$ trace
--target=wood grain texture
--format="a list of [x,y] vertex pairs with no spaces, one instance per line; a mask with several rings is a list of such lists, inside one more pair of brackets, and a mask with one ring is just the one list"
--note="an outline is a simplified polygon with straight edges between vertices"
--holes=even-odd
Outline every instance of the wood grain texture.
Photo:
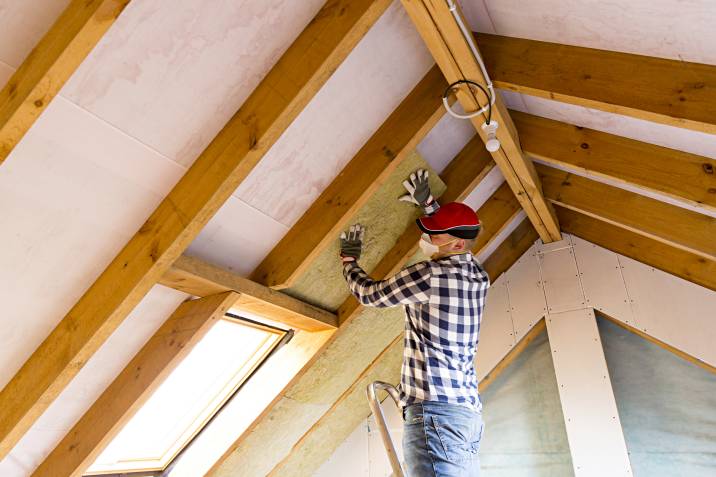
[[80,477],[141,407],[217,321],[230,309],[239,295],[233,292],[225,292],[220,294],[183,302],[150,339],[31,475],[38,477],[66,476]]
[[0,92],[0,164],[4,161],[70,77],[120,15],[130,0],[72,0],[54,24],[11,77]]
[[444,114],[440,94],[447,85],[439,70],[433,67],[372,136],[255,270],[251,275],[253,280],[277,288],[291,287],[298,278],[348,224],[348,222],[395,169],[413,150]]
[[513,111],[512,116],[519,131],[524,150],[531,156],[554,166],[580,171],[582,174],[602,177],[640,188],[646,191],[663,194],[686,203],[716,211],[716,160],[638,141],[519,112]]
[[526,252],[539,237],[528,219],[524,219],[512,232],[490,255],[483,264],[493,284],[498,279],[500,275],[506,271]]
[[569,209],[557,205],[556,209],[564,231],[600,246],[686,280],[716,291],[716,261],[707,259],[703,257],[663,243]]
[[349,1],[330,0],[288,49],[246,101],[127,244],[0,393],[0,459],[4,457],[149,290],[180,255],[279,137],[388,6],[389,0],[371,0]]
[[182,255],[159,280],[160,284],[200,297],[231,290],[239,294],[234,308],[256,314],[271,320],[283,323],[293,328],[309,331],[318,331],[337,328],[337,318],[335,314],[303,302],[295,298],[257,283],[194,257]]
[[500,88],[679,127],[716,134],[716,66],[580,47],[486,34],[476,34],[487,69],[495,85]]
[[564,171],[538,164],[537,169],[541,179],[545,196],[555,204],[607,222],[664,243],[704,257],[710,260],[716,260],[716,218],[698,213]]
[[[491,118],[498,123],[497,136],[502,146],[493,154],[493,158],[507,180],[535,228],[546,243],[561,239],[560,229],[551,206],[543,197],[540,184],[532,162],[523,152],[512,120],[499,95],[492,108]],[[444,0],[402,0],[403,5],[449,83],[466,79],[486,84],[485,79],[470,48]],[[457,98],[465,111],[475,111],[488,102],[484,94],[477,94],[466,88],[462,88],[457,93]],[[486,119],[486,114],[474,117],[470,120],[480,136],[485,140],[485,134],[481,127]]]

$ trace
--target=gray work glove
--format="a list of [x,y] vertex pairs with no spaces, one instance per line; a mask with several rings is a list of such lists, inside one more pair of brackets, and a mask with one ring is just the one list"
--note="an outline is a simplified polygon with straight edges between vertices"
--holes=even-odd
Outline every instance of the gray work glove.
[[356,262],[360,257],[362,250],[362,244],[365,232],[365,228],[359,224],[356,224],[351,226],[347,232],[342,232],[340,236],[340,256],[344,259],[348,259],[352,258]]
[[400,197],[398,200],[412,203],[424,209],[435,200],[431,194],[428,179],[429,174],[427,170],[423,169],[419,169],[411,174],[408,180],[404,181],[403,186],[407,189],[408,193]]

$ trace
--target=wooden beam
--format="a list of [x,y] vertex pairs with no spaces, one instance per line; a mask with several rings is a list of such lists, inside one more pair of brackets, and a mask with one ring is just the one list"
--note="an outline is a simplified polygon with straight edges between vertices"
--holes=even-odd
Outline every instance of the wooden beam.
[[71,476],[80,477],[141,407],[217,321],[233,306],[238,294],[232,291],[184,302],[174,312],[115,379],[32,474],[35,477]]
[[716,160],[613,135],[519,112],[513,111],[513,116],[525,151],[531,156],[553,166],[579,171],[583,175],[596,176],[626,184],[648,192],[662,194],[694,206],[716,211]]
[[[538,178],[531,160],[524,155],[513,123],[500,97],[498,95],[493,106],[491,118],[499,124],[496,135],[502,146],[493,154],[493,158],[505,177],[540,236],[545,242],[558,241],[561,237],[558,223],[550,204],[543,197]],[[449,83],[466,79],[484,84],[486,81],[470,48],[444,0],[401,0],[404,6],[427,46]],[[479,100],[466,88],[456,95],[465,111],[475,111],[488,102],[484,94]],[[476,130],[484,138],[482,127],[487,114],[470,119]]]
[[635,334],[683,359],[701,368],[714,374],[716,374],[716,367],[713,366],[699,359],[694,356],[664,342],[618,319],[608,315],[602,311],[595,309],[596,316],[603,318],[628,331]]
[[564,231],[575,235],[583,239],[610,250],[712,290],[716,290],[716,262],[658,241],[557,205],[556,209]]
[[647,197],[554,168],[538,164],[537,169],[541,179],[545,196],[555,204],[593,217],[711,260],[716,260],[716,218],[698,213]]
[[199,258],[182,255],[160,279],[160,284],[200,297],[228,291],[236,291],[239,295],[233,308],[259,315],[271,320],[283,323],[293,328],[309,331],[318,331],[337,328],[337,318],[335,314],[319,308],[218,267],[203,261]]
[[[283,396],[289,395],[297,389],[315,388],[316,374],[324,375],[326,371],[311,374],[313,366],[345,366],[341,363],[329,364],[321,358],[325,355],[340,356],[351,353],[355,346],[356,340],[355,333],[366,333],[371,327],[361,323],[360,316],[363,308],[353,297],[348,297],[340,307],[338,313],[340,326],[306,365],[300,370],[282,393]],[[440,176],[447,187],[440,200],[446,202],[463,200],[488,173],[495,165],[484,147],[478,147],[480,140],[476,139],[469,143],[451,162]],[[271,424],[271,420],[277,418],[277,412],[281,413],[280,419],[290,420],[281,410],[286,403],[279,398],[268,407],[236,441],[214,466],[207,475],[229,475],[236,456],[247,452],[246,446],[257,445],[251,439],[252,434],[263,435]],[[416,226],[409,226],[372,272],[371,276],[383,278],[399,270],[416,253],[421,233]],[[396,337],[392,336],[385,342],[386,346]],[[375,357],[386,347],[376,350]],[[253,447],[249,447],[248,452],[253,453]],[[297,441],[301,436],[295,436]]]
[[440,95],[447,85],[438,67],[433,67],[386,120],[333,181],[253,272],[250,277],[255,281],[277,288],[290,287],[321,253],[346,227],[349,221],[395,169],[413,150],[444,114]]
[[500,88],[656,122],[709,133],[716,134],[716,66],[616,52],[486,34],[476,34],[488,71],[495,85]]
[[545,319],[541,317],[520,340],[490,371],[479,383],[479,389],[481,393],[485,391],[510,364],[527,348],[529,344],[543,332],[546,328]]
[[500,275],[506,271],[530,248],[537,238],[539,238],[534,228],[526,218],[512,232],[490,255],[484,262],[483,265],[491,279],[492,284],[496,281]]
[[4,161],[70,77],[100,40],[131,0],[72,0],[60,16],[11,77],[0,92],[0,164]]
[[390,4],[390,0],[329,0],[279,60],[259,85],[144,224],[0,393],[0,460],[4,457],[67,385],[89,359],[179,256],[285,130],[367,31]]

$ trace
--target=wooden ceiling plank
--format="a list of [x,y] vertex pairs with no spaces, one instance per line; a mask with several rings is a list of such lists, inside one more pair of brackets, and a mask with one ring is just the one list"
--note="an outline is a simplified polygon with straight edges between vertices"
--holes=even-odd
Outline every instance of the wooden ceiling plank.
[[716,160],[710,158],[671,149],[519,112],[512,110],[512,116],[519,132],[523,147],[527,154],[541,161],[553,166],[577,171],[583,175],[600,177],[638,188],[647,192],[661,194],[696,207],[705,208],[716,213]]
[[144,224],[16,374],[0,393],[0,460],[6,455],[104,342],[179,256],[285,130],[390,4],[390,0],[329,0],[274,66],[237,112],[204,151]]
[[127,365],[33,473],[32,477],[51,477],[56,476],[81,477],[88,468],[171,373],[201,340],[215,323],[233,306],[239,294],[232,292],[225,292],[220,294],[183,302]]
[[556,210],[564,231],[617,253],[712,290],[716,290],[716,261],[707,259],[703,257],[663,243],[614,225],[557,205]]
[[489,73],[495,85],[499,88],[674,126],[716,134],[716,66],[616,52],[479,33],[476,37]]
[[300,300],[250,280],[194,257],[182,255],[161,278],[159,283],[195,296],[206,296],[231,290],[240,293],[234,306],[237,310],[253,313],[268,319],[286,324],[292,328],[308,331],[319,331],[337,328],[337,318],[335,314],[304,302]]
[[67,81],[105,34],[131,0],[108,0],[98,1],[72,0],[52,26],[10,78],[0,92],[0,165],[5,160]]
[[[559,226],[551,206],[543,197],[540,184],[532,162],[523,152],[513,123],[499,95],[492,109],[492,119],[498,122],[497,137],[501,144],[500,149],[493,154],[493,158],[505,177],[539,234],[546,243],[561,239]],[[402,3],[444,75],[449,83],[465,79],[482,83],[486,82],[479,66],[472,53],[470,48],[444,0],[402,0]],[[488,101],[483,96],[479,101],[476,97],[461,90],[456,96],[465,111],[475,111]],[[486,114],[470,119],[479,135],[484,138],[482,127]]]
[[541,179],[545,196],[553,203],[596,218],[711,260],[716,260],[716,218],[701,214],[625,190],[582,177],[569,172],[538,164],[537,169]]
[[441,94],[447,84],[437,67],[433,67],[422,79],[317,199],[298,221],[251,274],[253,280],[275,288],[288,288],[309,268],[311,264],[333,241],[378,188],[413,150],[444,114],[441,98]]

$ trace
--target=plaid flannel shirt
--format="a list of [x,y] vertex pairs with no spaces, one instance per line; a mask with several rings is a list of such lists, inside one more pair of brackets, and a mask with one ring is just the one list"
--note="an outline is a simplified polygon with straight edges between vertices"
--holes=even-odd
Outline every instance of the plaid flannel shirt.
[[469,252],[430,261],[421,262],[406,268],[391,278],[379,281],[372,280],[354,261],[344,264],[344,275],[351,291],[363,305],[376,307],[405,306],[406,318],[400,390],[402,407],[420,401],[437,401],[465,405],[477,411],[481,409],[474,363],[486,293],[490,284],[488,274]]

